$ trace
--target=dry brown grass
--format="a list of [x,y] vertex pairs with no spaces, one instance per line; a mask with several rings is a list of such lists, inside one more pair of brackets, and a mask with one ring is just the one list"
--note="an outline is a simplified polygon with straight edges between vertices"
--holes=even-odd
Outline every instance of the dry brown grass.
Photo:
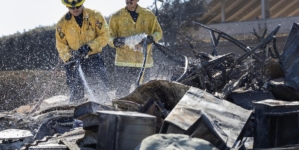
[[[45,92],[45,99],[53,96],[62,94],[63,95],[68,94],[67,87],[65,81],[65,72],[61,71],[54,73],[53,71],[37,70],[29,70],[25,71],[0,71],[0,110],[11,110],[22,105],[34,102],[36,100],[42,97]],[[51,89],[46,90],[47,86]],[[52,80],[50,79],[53,74]],[[46,94],[45,91],[49,91]]]

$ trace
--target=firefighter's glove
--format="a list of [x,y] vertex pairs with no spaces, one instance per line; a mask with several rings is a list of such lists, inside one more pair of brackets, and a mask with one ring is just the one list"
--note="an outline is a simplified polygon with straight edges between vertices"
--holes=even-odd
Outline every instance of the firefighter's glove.
[[86,45],[81,46],[78,50],[82,58],[85,58],[83,57],[87,56],[88,52],[91,51],[91,47],[90,49],[89,45],[85,44]]
[[147,35],[147,37],[142,40],[139,44],[143,45],[145,40],[146,40],[146,44],[148,45],[153,43],[154,41],[153,36],[149,35]]
[[72,55],[72,59],[74,60],[79,59],[83,59],[86,55],[87,57],[88,52],[91,50],[89,46],[87,44],[82,46],[77,50],[73,50],[71,51]]
[[115,47],[119,48],[125,45],[125,38],[123,37],[118,37],[114,39],[113,42],[113,43]]
[[154,40],[153,36],[149,35],[147,35],[147,43],[148,45],[153,43],[154,41]]

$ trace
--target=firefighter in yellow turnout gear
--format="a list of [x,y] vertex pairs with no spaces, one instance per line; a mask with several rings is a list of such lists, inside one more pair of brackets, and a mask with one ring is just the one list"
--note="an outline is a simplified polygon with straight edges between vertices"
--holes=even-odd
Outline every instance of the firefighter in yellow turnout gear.
[[[86,76],[88,83],[94,86],[94,91],[107,90],[108,83],[109,84],[104,65],[104,62],[101,56],[102,48],[108,44],[109,38],[109,28],[104,18],[100,12],[83,7],[84,0],[61,0],[64,5],[68,8],[68,12],[61,18],[57,24],[56,29],[56,47],[58,51],[60,58],[66,63],[65,66],[66,71],[67,83],[70,89],[70,101],[75,101],[84,98],[84,86],[83,81],[78,72],[78,67],[81,66],[83,72]],[[101,80],[107,85],[99,85]],[[104,89],[100,89],[100,87],[104,87]],[[102,93],[108,93],[106,91]]]
[[[124,40],[127,37],[135,35],[144,33],[148,35],[148,38],[150,38],[157,42],[162,38],[162,30],[158,22],[156,17],[150,10],[143,8],[137,4],[140,0],[126,0],[126,7],[121,9],[112,15],[109,22],[110,32],[110,36],[109,45],[116,48],[115,68],[116,76],[116,82],[120,85],[117,85],[116,95],[121,96],[128,94],[131,85],[137,81],[137,78],[143,63],[144,57],[142,52],[136,51],[128,46],[125,45]],[[152,49],[152,44],[148,42],[147,53],[147,61],[145,67],[149,68],[153,67]],[[149,75],[149,69],[146,69],[146,79]]]

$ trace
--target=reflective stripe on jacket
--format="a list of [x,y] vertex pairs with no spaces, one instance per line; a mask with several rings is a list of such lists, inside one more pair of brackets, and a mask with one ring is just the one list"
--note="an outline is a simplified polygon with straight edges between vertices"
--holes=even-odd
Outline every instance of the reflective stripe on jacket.
[[[126,37],[138,34],[144,33],[148,35],[152,35],[155,41],[159,41],[162,37],[162,30],[159,24],[155,15],[151,11],[144,8],[138,6],[136,11],[139,15],[137,20],[135,23],[129,12],[124,8],[113,14],[109,22],[110,32],[110,36],[109,45],[114,47],[113,40],[117,37]],[[115,65],[117,66],[140,67],[142,67],[144,57],[142,53],[138,51],[135,51],[127,46],[124,46],[120,48],[116,48],[116,52]],[[151,49],[152,45],[147,46],[147,60],[146,67],[152,67],[153,65],[152,51]]]
[[103,47],[107,45],[110,36],[109,33],[109,28],[105,19],[101,14],[101,13],[84,7],[83,12],[83,23],[81,29],[73,15],[68,19],[66,15],[70,15],[68,13],[60,19],[56,26],[56,47],[58,51],[60,57],[65,63],[71,58],[71,54],[70,50],[77,50],[83,45],[88,44],[91,49],[91,51],[87,54],[90,55],[101,52]]

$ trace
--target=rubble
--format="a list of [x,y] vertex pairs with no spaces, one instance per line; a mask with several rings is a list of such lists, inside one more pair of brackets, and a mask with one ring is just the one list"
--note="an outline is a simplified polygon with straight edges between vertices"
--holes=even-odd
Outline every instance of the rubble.
[[281,146],[294,145],[299,144],[298,140],[299,136],[299,129],[298,125],[299,121],[299,101],[290,102],[274,100],[269,99],[255,103],[255,115],[256,113],[255,122],[254,147],[264,148],[283,147]]
[[34,141],[34,137],[32,133],[31,132],[27,130],[13,129],[8,129],[6,130],[0,131],[0,141],[1,141],[0,145],[0,149],[17,149],[26,143],[29,143]]
[[188,135],[206,140],[210,142],[215,146],[220,149],[224,149],[238,147],[236,144],[238,140],[242,140],[244,132],[243,128],[247,123],[252,113],[250,110],[246,110],[227,101],[215,98],[214,96],[199,89],[191,87],[167,117],[164,121],[164,123],[160,133],[179,133]]
[[218,150],[210,143],[202,139],[194,138],[190,138],[189,136],[182,134],[156,134],[151,136],[150,136],[143,140],[141,143],[135,150],[171,150],[175,149],[190,150]]
[[[294,23],[281,55],[276,48],[276,34],[280,28],[280,24],[254,47],[250,47],[237,40],[225,33],[202,24],[194,22],[194,24],[206,29],[210,32],[212,44],[212,53],[208,54],[194,51],[194,59],[178,54],[166,47],[154,42],[155,47],[183,68],[180,74],[174,75],[171,81],[163,80],[152,80],[138,86],[133,92],[126,96],[118,99],[114,99],[110,105],[101,104],[91,101],[83,101],[79,104],[69,104],[66,97],[58,96],[35,103],[22,106],[14,110],[0,113],[0,148],[11,149],[84,149],[111,150],[134,149],[138,150],[157,149],[171,149],[175,147],[179,149],[216,149],[250,149],[285,148],[294,149],[298,148],[299,118],[299,86],[297,66],[298,62],[298,55],[299,25]],[[238,57],[231,53],[218,55],[217,48],[220,38],[230,41],[244,51],[244,55]],[[6,133],[14,133],[25,132],[20,136],[7,136]]]
[[110,111],[97,111],[100,122],[98,128],[98,135],[97,133],[98,138],[97,149],[102,149],[106,150],[110,149],[121,150],[133,149],[138,146],[141,141],[147,137],[155,134],[156,119],[154,116],[136,112],[132,112]]

